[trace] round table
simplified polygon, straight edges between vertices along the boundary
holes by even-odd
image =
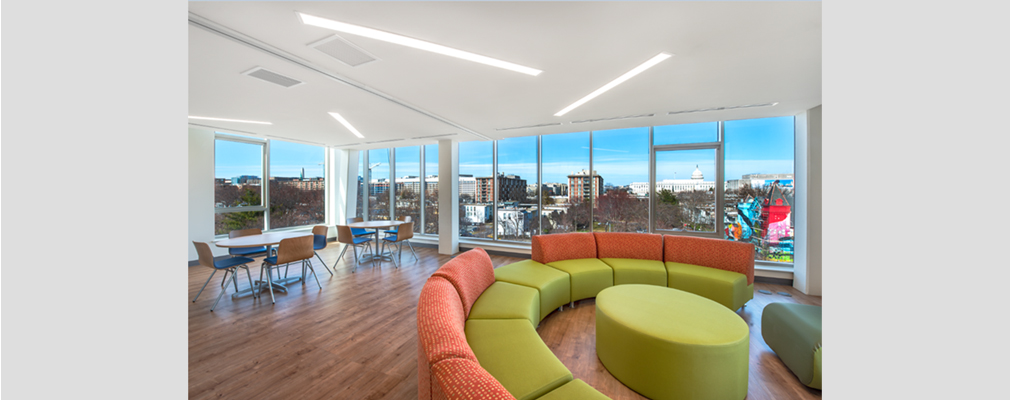
[[[369,260],[373,260],[375,259],[392,261],[392,252],[379,254],[377,252],[380,241],[379,232],[384,229],[396,227],[405,223],[405,221],[393,220],[374,220],[372,221],[368,221],[349,223],[348,226],[352,228],[370,229],[374,229],[375,241],[375,246],[373,249],[373,253]]]
[[[225,239],[214,242],[215,246],[226,248],[266,247],[266,252],[269,257],[272,246],[277,245],[284,239],[307,236],[312,236],[312,232],[298,231],[290,231],[288,232],[271,232],[234,238]],[[271,282],[274,289],[286,292],[285,284],[299,281],[303,278],[299,275],[298,277],[286,278]],[[231,297],[236,298],[250,294],[255,290],[264,290],[266,281],[255,281],[255,287],[234,293]]]
[[[747,396],[749,344],[749,327],[739,315],[714,301],[691,293],[661,286],[632,284],[604,288],[596,297],[596,349],[599,359],[612,375],[631,389],[651,399],[743,399]]]

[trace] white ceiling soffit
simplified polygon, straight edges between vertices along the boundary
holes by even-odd
[[[439,138],[413,139],[456,132],[453,139],[468,140],[672,124],[794,115],[821,104],[821,2],[189,2],[190,22],[206,20],[254,43],[226,40],[197,28],[190,28],[190,114],[274,122],[274,126],[234,126],[336,146],[396,139],[404,141],[362,144],[357,149],[432,143]],[[542,69],[543,73],[534,77],[367,38],[340,34],[345,40],[380,61],[352,67],[308,45],[333,36],[333,31],[300,23],[296,11],[363,26]],[[552,114],[627,71],[639,62],[661,52],[677,55],[559,118]],[[257,65],[307,83],[289,89],[268,85],[238,74]],[[344,130],[326,112],[341,112],[366,136],[360,140]],[[774,107],[732,107],[777,103]],[[708,112],[675,113],[682,110],[704,110]],[[228,76],[244,78],[238,83]]]

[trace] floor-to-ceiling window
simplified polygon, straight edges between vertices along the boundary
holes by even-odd
[[[492,187],[496,195],[497,202],[493,217],[497,239],[502,240],[530,242],[531,231],[536,231],[538,209],[537,202],[539,184],[537,164],[537,136],[532,136],[520,137],[497,140],[497,172]]]
[[[424,146],[424,181],[423,185],[424,189],[424,228],[423,233],[428,234],[438,234],[438,176],[439,173],[438,144]]]
[[[421,228],[421,218],[420,220],[422,189],[420,175],[420,146],[395,148],[395,170],[396,176],[394,180],[395,186],[395,218],[410,217],[414,232],[420,232]]]
[[[389,162],[390,158],[391,149],[373,149],[368,151],[368,167],[369,173],[368,196],[368,220],[389,220],[391,211],[390,207],[391,177],[391,171]]]
[[[595,199],[593,211],[594,221],[594,231],[613,232],[649,232],[649,191],[647,185],[633,185],[637,183],[649,182],[649,127],[593,131],[593,150],[593,169],[597,171],[603,186],[603,193]]]
[[[254,228],[264,230],[309,226],[326,223],[325,204],[325,175],[326,153],[323,147],[276,140],[269,140],[217,132],[215,139],[215,235],[223,235],[235,230]]]
[[[492,214],[494,205],[493,174],[494,142],[490,141],[475,141],[459,143],[459,223],[460,237],[494,238]]]
[[[782,117],[729,121],[724,122],[725,164],[726,190],[724,197],[726,226],[724,234],[727,239],[754,243],[756,248],[756,259],[762,261],[793,262],[794,222],[793,214],[794,194],[794,117]]]
[[[325,224],[325,179],[324,175],[325,159],[325,151],[323,147],[277,140],[271,140],[269,163],[270,167],[269,186],[270,218],[269,222],[271,229],[299,226]]]
[[[356,209],[354,215],[357,218],[364,218],[364,214],[363,210],[368,199],[367,192],[365,189],[366,185],[365,174],[365,151],[358,151],[358,172],[356,185],[357,193]]]
[[[590,132],[575,132],[564,134],[544,135],[540,138],[542,143],[541,160],[542,178],[546,185],[554,189],[551,196],[543,196],[543,208],[541,230],[543,234],[573,232],[585,232],[590,230],[591,218],[592,196],[594,192],[594,180],[599,181],[598,174],[590,174]]]

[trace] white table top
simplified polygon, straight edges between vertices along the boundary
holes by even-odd
[[[258,235],[253,235],[221,240],[214,242],[217,247],[234,248],[270,246],[279,244],[281,240],[290,238],[306,236],[312,236],[312,232],[297,231],[299,232],[271,232]]]

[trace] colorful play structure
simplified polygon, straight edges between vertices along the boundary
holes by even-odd
[[[769,261],[792,262],[794,250],[793,230],[791,226],[791,205],[784,194],[778,180],[769,185],[765,195],[755,198],[749,195],[741,202],[736,204],[737,215],[734,220],[726,226],[725,233],[727,239],[750,243],[754,244],[760,259]]]

